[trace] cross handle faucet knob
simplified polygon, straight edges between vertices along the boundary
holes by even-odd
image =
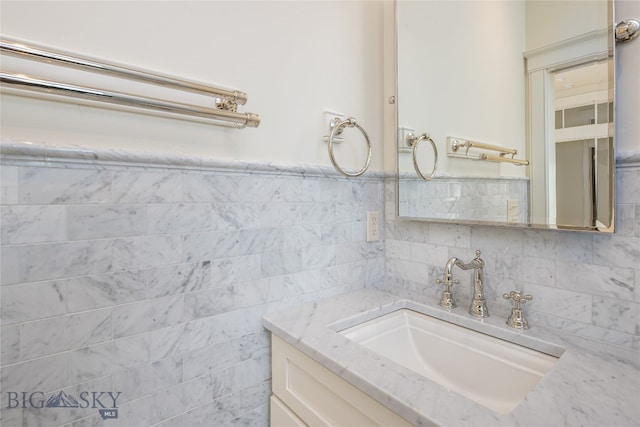
[[[517,329],[528,329],[529,327],[527,320],[525,319],[524,312],[521,308],[521,304],[523,304],[533,299],[532,295],[523,295],[517,291],[512,291],[512,292],[503,294],[503,298],[510,299],[514,301],[514,306],[510,315],[506,323],[511,327]]]
[[[516,309],[520,309],[520,305],[526,303],[526,301],[530,301],[534,298],[530,295],[523,295],[518,291],[510,291],[512,292],[503,294],[503,298],[507,299],[511,299],[515,302],[514,303]]]
[[[444,308],[450,310],[457,307],[453,295],[451,291],[451,286],[460,282],[451,278],[451,275],[445,273],[443,276],[443,279],[437,279],[435,283],[442,284],[445,286],[439,305]]]

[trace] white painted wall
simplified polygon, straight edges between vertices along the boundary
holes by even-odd
[[[395,94],[389,89],[382,94],[383,9],[392,10],[390,1],[278,2],[273,1],[157,2],[61,2],[3,1],[0,23],[2,33],[90,55],[245,91],[250,95],[245,111],[260,113],[264,121],[258,129],[235,130],[174,120],[169,120],[7,96],[2,97],[2,140],[13,139],[177,152],[231,159],[329,165],[326,149],[320,138],[324,133],[321,110],[332,109],[357,117],[369,133],[374,146],[372,169],[380,169],[383,161],[382,109],[392,112],[396,106],[386,104],[387,97]],[[617,47],[616,134],[617,151],[640,151],[640,78],[640,41]],[[640,2],[633,0],[615,0],[616,20],[640,16]],[[386,140],[387,158],[393,157],[395,150],[395,134]],[[347,153],[352,166],[360,166],[360,153]],[[394,168],[395,161],[386,161],[387,169]],[[362,143],[355,134],[354,145]]]
[[[553,44],[560,40],[565,40],[593,31],[600,30],[608,26],[607,11],[607,0],[590,0],[586,1],[580,0],[556,0],[552,1],[536,0],[526,0],[526,50],[532,50]]]
[[[90,1],[2,1],[1,34],[20,38],[91,56],[247,92],[250,100],[241,110],[261,114],[262,122],[259,128],[238,130],[194,123],[3,95],[2,102],[2,140],[27,140],[91,146],[166,151],[239,160],[318,165],[330,165],[322,135],[326,134],[322,113],[324,109],[336,110],[355,117],[368,133],[373,144],[372,170],[381,169],[383,164],[382,115],[383,1],[299,1],[174,1],[132,2]],[[349,130],[351,146],[336,147],[345,168],[360,166],[364,161],[364,143],[355,130]]]
[[[524,18],[525,2],[465,1],[401,1],[399,5],[399,32],[398,53],[400,74],[398,87],[399,126],[415,129],[419,133],[428,132],[438,145],[439,155],[438,174],[494,176],[524,176],[525,169],[511,165],[451,158],[446,156],[446,140],[448,136],[469,139],[517,149],[521,153],[525,153],[525,90],[522,54],[525,48]],[[411,172],[413,168],[410,155],[401,155],[402,169]],[[425,171],[430,171],[432,166],[424,164]]]

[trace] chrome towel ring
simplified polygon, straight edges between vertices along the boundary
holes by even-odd
[[[372,150],[370,141],[368,136],[364,129],[359,125],[353,117],[350,117],[341,122],[338,118],[334,118],[331,122],[331,131],[328,140],[328,152],[331,161],[336,170],[345,176],[350,177],[356,177],[362,175],[369,167],[371,160]],[[361,132],[365,139],[368,151],[366,161],[363,167],[359,170],[355,172],[348,172],[342,169],[337,163],[334,156],[333,151],[334,137],[341,134],[345,127],[356,127]]]
[[[406,142],[409,147],[412,147],[412,153],[414,168],[419,177],[426,181],[430,181],[434,176],[437,169],[438,161],[438,154],[437,147],[435,143],[428,133],[424,133],[419,136],[415,136],[411,131],[406,136]],[[435,158],[433,168],[430,174],[425,176],[420,169],[418,164],[416,155],[418,146],[423,141],[429,141],[433,149]]]

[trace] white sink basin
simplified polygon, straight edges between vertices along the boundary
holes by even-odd
[[[509,413],[553,366],[559,358],[426,315],[407,309],[401,309],[340,331],[342,335],[446,387],[496,412],[503,414]]]

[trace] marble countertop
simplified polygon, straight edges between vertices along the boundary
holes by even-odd
[[[613,426],[636,426],[640,424],[640,353],[573,336],[560,331],[535,325],[526,331],[515,331],[506,326],[504,317],[496,316],[481,320],[473,319],[462,307],[448,312],[434,305],[427,305],[372,289],[365,289],[279,312],[269,313],[264,316],[263,323],[266,328],[416,426]],[[561,347],[566,350],[555,366],[509,414],[498,414],[349,340],[335,332],[401,308],[409,308],[469,327],[508,340],[540,349]]]

